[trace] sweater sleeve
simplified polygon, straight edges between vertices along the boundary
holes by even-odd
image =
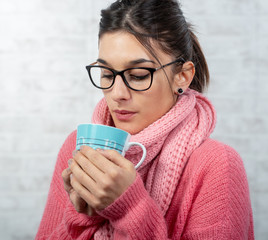
[[[68,195],[64,189],[63,182],[61,174],[64,169],[68,167],[67,161],[72,157],[72,152],[75,148],[76,132],[72,132],[69,136],[64,143],[59,153],[54,171],[46,204],[42,219],[35,239],[40,240],[50,239],[53,240],[60,239],[64,240],[73,239],[90,239],[104,220],[103,218],[99,216],[92,217],[86,216],[88,215],[78,213],[74,208],[69,199]]]
[[[137,174],[136,179],[132,185],[112,204],[103,210],[97,213],[109,220],[114,228],[114,239],[140,239],[144,240],[148,239],[156,239],[162,240],[167,239],[167,229],[166,222],[162,213],[160,209],[156,203],[149,195],[145,188],[142,180],[138,173]]]

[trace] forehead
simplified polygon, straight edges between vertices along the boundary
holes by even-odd
[[[118,62],[123,61],[121,62],[129,61],[141,58],[152,60],[156,60],[154,56],[137,40],[135,36],[129,33],[121,31],[116,32],[108,33],[103,34],[99,41],[99,58],[104,59],[110,62]],[[151,40],[151,46],[153,49],[154,53],[161,62],[165,62],[166,60],[171,58],[166,54],[158,47],[155,46],[158,45]]]

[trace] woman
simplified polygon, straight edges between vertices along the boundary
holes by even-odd
[[[176,0],[124,0],[115,2],[107,9],[102,11],[99,34],[99,55],[97,61],[87,67],[91,82],[103,91],[104,97],[95,108],[92,122],[118,127],[132,134],[132,140],[144,144],[148,152],[145,161],[139,169],[135,170],[134,166],[140,158],[140,149],[136,148],[130,149],[124,157],[112,150],[94,150],[86,146],[82,147],[80,151],[75,151],[76,132],[71,133],[63,145],[59,153],[45,210],[36,239],[224,239],[254,239],[252,213],[247,180],[242,161],[237,153],[230,147],[209,138],[215,124],[215,112],[210,102],[201,94],[210,80],[206,61],[196,37],[186,21]]]

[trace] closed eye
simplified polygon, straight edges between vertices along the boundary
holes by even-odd
[[[142,75],[136,75],[130,74],[129,76],[131,80],[139,81],[146,80],[149,78],[150,74],[149,72],[148,74]]]
[[[113,78],[113,74],[103,74],[102,73],[101,78],[104,78],[112,80]]]
[[[107,80],[113,80],[114,76],[112,72],[107,69],[103,69],[105,68],[101,69],[101,78]]]

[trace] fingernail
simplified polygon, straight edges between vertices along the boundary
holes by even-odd
[[[95,150],[99,152],[104,152],[104,149],[98,148]]]
[[[79,150],[74,150],[72,153],[73,156],[75,156],[78,151]]]
[[[69,168],[72,163],[72,159],[70,159],[69,158],[68,163]]]
[[[70,181],[73,177],[73,176],[71,173],[70,177]]]
[[[83,144],[80,148],[80,150],[83,150],[84,146]]]

